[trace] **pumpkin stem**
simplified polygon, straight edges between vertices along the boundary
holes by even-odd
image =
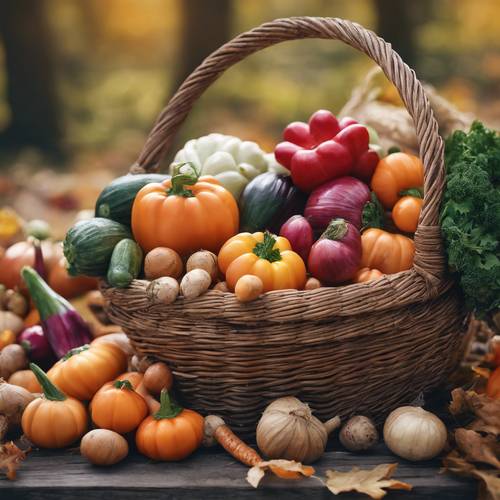
[[[46,399],[53,401],[63,401],[67,399],[67,396],[58,389],[49,379],[46,374],[39,366],[34,363],[30,363],[29,367],[35,375],[42,388]]]
[[[175,164],[171,181],[171,187],[167,192],[168,195],[174,195],[186,197],[193,197],[194,195],[190,189],[185,189],[185,186],[191,186],[197,183],[200,176],[200,172],[193,163],[189,162]]]
[[[118,389],[133,390],[133,387],[129,380],[116,380],[113,385],[114,387]]]
[[[383,228],[384,226],[385,213],[383,208],[375,193],[371,191],[371,199],[365,203],[362,212],[362,224],[361,231],[362,231],[368,228]]]
[[[341,240],[346,234],[348,230],[347,222],[341,218],[332,219],[324,232],[319,239]]]
[[[180,414],[184,409],[171,400],[169,393],[167,389],[162,389],[160,399],[160,409],[152,416],[157,420],[168,418],[174,418]]]
[[[91,347],[90,346],[89,344],[85,344],[85,345],[78,347],[72,349],[67,352],[62,359],[64,360],[68,360],[70,358],[74,355],[78,354],[87,350]]]
[[[279,249],[273,247],[276,243],[276,238],[267,231],[264,234],[264,238],[262,242],[257,243],[253,249],[253,253],[259,257],[267,260],[272,263],[278,261],[282,259],[281,254]]]
[[[422,199],[423,197],[423,189],[421,188],[408,188],[410,189],[400,191],[399,196],[411,196]]]

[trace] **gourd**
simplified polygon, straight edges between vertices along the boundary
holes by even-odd
[[[119,434],[113,431],[105,429],[94,429],[83,436],[80,446],[80,453],[90,462],[95,465],[102,466],[108,466],[113,465],[123,460],[128,454],[129,449],[128,444],[125,438]]]
[[[136,242],[130,239],[126,238],[117,243],[113,250],[107,274],[107,281],[111,286],[119,288],[126,288],[132,281],[138,277],[142,266],[142,250]]]
[[[88,220],[80,221],[70,228],[66,235],[63,246],[64,250],[64,254],[68,263],[68,271],[70,275],[102,276],[106,275],[111,258],[113,250],[117,243],[123,239],[132,237],[128,228],[122,224],[105,218],[95,218]]]
[[[176,155],[171,170],[176,163],[190,162],[200,171],[201,175],[210,175],[214,177],[238,200],[242,191],[249,181],[258,175],[267,171],[269,162],[266,154],[255,142],[243,141],[236,137],[215,133],[195,139],[189,140]]]
[[[134,199],[139,190],[147,184],[155,182],[161,182],[169,177],[167,175],[157,174],[147,174],[131,175],[129,174],[115,179],[101,192],[96,202],[95,209],[95,217],[100,217],[110,219],[125,225],[130,226],[131,212]]]

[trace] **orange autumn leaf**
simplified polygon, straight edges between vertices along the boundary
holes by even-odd
[[[16,477],[16,472],[21,463],[26,457],[26,453],[20,449],[12,442],[0,446],[0,471],[5,473],[9,480],[14,480]]]
[[[280,459],[278,460],[263,461],[258,463],[249,470],[247,476],[247,481],[256,489],[264,476],[267,470],[271,470],[275,475],[283,479],[287,479],[296,480],[305,477],[309,477],[313,475],[315,471],[313,467],[309,466],[305,466],[298,462]]]
[[[479,462],[488,464],[500,470],[500,460],[496,457],[500,456],[500,443],[494,434],[489,434],[481,433],[468,429],[460,428],[455,431],[455,440],[458,448],[468,462]]]
[[[390,489],[401,489],[409,491],[412,489],[412,485],[390,478],[397,468],[397,463],[392,464],[381,464],[372,469],[360,469],[356,467],[347,472],[342,472],[331,470],[326,471],[327,479],[325,484],[330,491],[336,495],[343,492],[354,491],[365,494],[374,499],[380,499],[386,495],[385,488]]]

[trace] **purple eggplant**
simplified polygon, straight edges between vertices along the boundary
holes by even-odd
[[[26,266],[22,269],[21,274],[27,286],[33,301],[39,312],[42,327],[45,335],[53,351],[57,358],[65,356],[68,351],[76,347],[79,347],[90,342],[92,337],[88,325],[68,301],[52,290],[48,285],[33,268]]]
[[[56,360],[54,353],[43,330],[42,326],[38,325],[34,325],[24,330],[18,337],[18,342],[26,351],[30,360],[35,361],[45,367],[50,367]]]

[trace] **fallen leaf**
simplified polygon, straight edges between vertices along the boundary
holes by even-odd
[[[495,435],[491,434],[483,435],[473,430],[460,428],[455,431],[455,440],[458,448],[462,453],[465,459],[471,462],[480,462],[488,464],[500,469],[500,460],[496,457],[500,455],[500,443]]]
[[[391,464],[381,464],[372,469],[360,469],[356,467],[347,472],[341,472],[333,470],[326,471],[327,479],[325,484],[330,491],[336,495],[343,492],[354,491],[368,495],[374,499],[380,499],[386,495],[384,488],[393,489],[401,489],[409,491],[412,489],[412,485],[396,480],[390,478],[397,468],[397,463]]]
[[[479,431],[481,427],[490,428],[488,432],[492,432],[492,429],[496,429],[496,433],[500,435],[500,400],[491,398],[484,394],[478,394],[473,391],[465,391],[460,388],[452,390],[452,400],[449,406],[450,413],[458,418],[467,417],[469,425]]]
[[[0,446],[0,471],[4,472],[9,480],[14,480],[16,477],[16,472],[21,463],[26,457],[26,452],[22,451],[12,442],[6,443]]]
[[[264,476],[267,470],[271,470],[275,475],[281,478],[295,480],[300,479],[303,477],[309,477],[313,475],[315,471],[313,467],[304,465],[298,462],[287,460],[272,460],[260,462],[251,468],[247,474],[247,481],[256,489]]]

